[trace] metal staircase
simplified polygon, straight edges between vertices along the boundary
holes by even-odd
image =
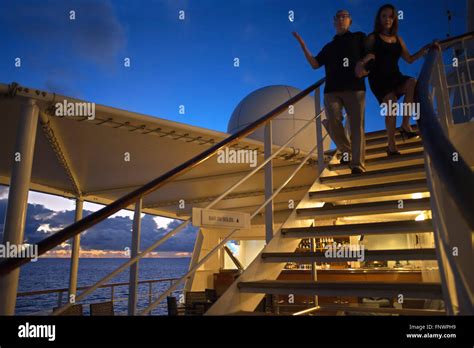
[[[424,177],[423,160],[423,147],[420,141],[404,142],[398,138],[399,146],[409,143],[417,155],[405,154],[391,158],[381,157],[378,166],[368,166],[368,172],[352,175],[345,174],[346,168],[333,159],[308,193],[307,199],[299,204],[306,207],[296,209],[295,219],[313,219],[317,226],[284,228],[274,237],[289,240],[295,240],[346,236],[433,233],[432,220],[416,221],[407,217],[407,213],[424,211],[427,216],[431,216],[429,193],[427,183]],[[248,279],[237,281],[234,294],[231,289],[228,296],[237,297],[242,293],[252,294],[305,295],[332,296],[395,297],[399,296],[432,299],[442,299],[442,288],[440,283],[398,282],[359,282],[355,281],[339,282],[277,280],[278,274],[273,278],[260,279],[264,271]],[[326,257],[324,251],[314,252],[294,252],[268,251],[264,249],[260,255],[261,263],[283,264],[289,262],[297,262],[306,264],[357,261],[356,257],[332,258]],[[435,248],[416,248],[418,249],[365,250],[365,261],[394,261],[437,260]],[[225,314],[218,309],[228,301],[225,294],[207,314]],[[372,222],[346,223],[338,221],[349,217],[361,217]],[[367,135],[366,143],[371,143],[385,139],[378,132]],[[427,198],[414,199],[410,197],[412,193],[424,194]],[[346,310],[357,311],[359,307],[347,307]],[[407,164],[407,157],[416,162]],[[404,314],[403,310],[396,309],[397,314]],[[237,312],[242,312],[242,308],[233,308]]]

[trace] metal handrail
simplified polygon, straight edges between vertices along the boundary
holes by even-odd
[[[451,160],[453,153],[458,152],[444,132],[436,116],[429,90],[429,85],[437,54],[436,49],[431,49],[421,70],[416,88],[416,101],[420,103],[420,111],[422,115],[417,121],[421,132],[424,148],[430,157],[437,172],[447,187],[457,207],[463,214],[471,229],[474,229],[474,214],[472,214],[472,208],[474,205],[474,178],[473,173],[470,167],[463,158],[459,154],[459,160],[455,163]],[[452,38],[456,42],[460,41],[468,37],[474,37],[474,33],[469,33]]]
[[[76,297],[77,302],[81,300],[97,289],[102,284],[111,279],[142,258],[151,251],[155,249],[160,245],[180,231],[191,222],[190,217],[175,228],[150,246],[145,250],[129,260],[107,275]],[[232,191],[258,171],[273,159],[300,133],[315,120],[322,116],[323,110],[311,119],[289,138],[285,143],[263,162],[242,178],[235,183],[229,188],[204,208],[206,209],[210,209]],[[52,314],[55,315],[60,314],[71,306],[73,305],[69,303],[58,309]],[[301,165],[305,164],[308,158],[312,155],[312,151],[310,151],[301,163]]]
[[[470,39],[474,38],[474,31],[472,31],[466,33],[451,37],[438,41],[438,42],[442,47],[443,51],[444,50],[463,40]]]
[[[30,291],[20,292],[17,293],[17,297],[24,297],[40,295],[55,293],[62,292],[67,292],[70,288],[57,288],[53,289],[47,289]],[[154,283],[163,282],[174,281],[180,278],[159,278],[161,279],[156,279],[142,280],[138,281],[138,284]],[[129,285],[129,282],[122,282],[118,283],[110,283],[101,285],[99,288],[105,288],[122,286]],[[82,286],[77,288],[77,290],[87,289],[90,286]]]
[[[39,242],[38,245],[38,256],[43,254],[87,229],[102,221],[108,217],[134,203],[139,199],[163,186],[207,160],[224,147],[252,133],[259,127],[269,122],[291,105],[300,100],[319,87],[324,83],[325,79],[323,78],[272,110],[266,114],[242,129],[185,162],[146,184],[120,198],[101,209],[72,224]],[[4,276],[19,267],[31,261],[31,258],[10,258],[0,263],[0,276]]]
[[[48,289],[29,291],[21,292],[17,293],[17,297],[28,297],[45,295],[52,294],[57,294],[58,296],[57,301],[60,308],[63,304],[62,300],[63,298],[62,294],[69,291],[69,288],[56,288],[54,289]],[[143,294],[136,296],[139,298],[147,298],[150,305],[152,301],[152,284],[172,282],[180,278],[161,278],[159,279],[155,279],[139,280],[137,283],[138,285],[143,284],[148,284],[148,294]],[[103,284],[98,288],[105,289],[111,288],[111,292],[110,297],[112,301],[124,301],[129,299],[127,298],[114,298],[114,289],[117,287],[129,286],[130,282],[118,282],[114,283]],[[50,311],[43,310],[41,311],[32,313],[28,313],[28,315],[46,315],[50,314]],[[89,286],[82,286],[77,288],[77,290],[81,290],[89,288]]]

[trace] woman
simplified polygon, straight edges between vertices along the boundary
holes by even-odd
[[[375,54],[375,59],[367,69],[370,70],[368,79],[372,91],[380,104],[390,105],[390,101],[395,104],[401,96],[405,95],[404,102],[413,104],[416,79],[402,74],[399,69],[398,62],[401,56],[409,65],[427,53],[431,45],[426,45],[415,54],[411,56],[403,40],[398,34],[398,23],[397,12],[394,6],[389,3],[380,7],[375,18],[374,32],[367,37],[367,46],[368,52]],[[385,119],[388,141],[387,156],[401,155],[396,146],[395,138],[396,126],[396,117],[388,115]],[[410,115],[403,115],[403,120],[399,131],[403,139],[416,137],[417,133],[413,131],[410,125]],[[364,58],[364,63],[370,59]]]

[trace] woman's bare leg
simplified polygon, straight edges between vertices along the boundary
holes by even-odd
[[[387,134],[388,142],[388,148],[390,152],[394,152],[397,151],[396,142],[395,143],[396,121],[396,115],[390,115],[390,112],[385,118],[385,122]],[[397,98],[395,94],[393,93],[389,93],[384,97],[383,102],[387,104],[392,100],[392,104],[397,102]]]
[[[405,95],[404,99],[404,103],[413,103],[414,101],[414,96],[416,83],[416,79],[412,78],[410,78],[403,84],[401,88],[398,92],[401,94]],[[410,125],[410,117],[414,115],[403,115],[402,125],[400,126],[407,131],[413,131]]]

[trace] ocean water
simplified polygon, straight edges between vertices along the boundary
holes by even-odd
[[[68,288],[70,263],[70,259],[52,258],[41,258],[36,262],[31,262],[21,268],[18,292],[24,292],[49,289]],[[189,258],[151,258],[139,260],[139,280],[174,278],[179,278],[187,272],[190,260]],[[79,260],[78,287],[92,285],[128,260],[125,259],[85,258]],[[58,293],[21,297],[17,297],[16,315],[37,314],[47,314],[58,305]],[[115,287],[114,302],[114,310],[116,315],[127,315],[128,295],[128,286]],[[86,304],[93,302],[110,301],[111,292],[110,288],[97,290],[80,302]],[[140,284],[138,288],[138,299],[137,306],[138,310],[143,309],[148,305],[148,284]],[[170,282],[152,284],[153,299],[155,299],[170,286]],[[129,282],[129,270],[127,269],[106,283]],[[167,315],[166,300],[152,311],[153,315]],[[89,306],[84,304],[83,308],[85,316],[89,314]],[[178,296],[182,291],[182,285],[174,292],[174,296]],[[63,292],[63,305],[67,300],[67,292]],[[77,290],[79,294],[83,290]]]

